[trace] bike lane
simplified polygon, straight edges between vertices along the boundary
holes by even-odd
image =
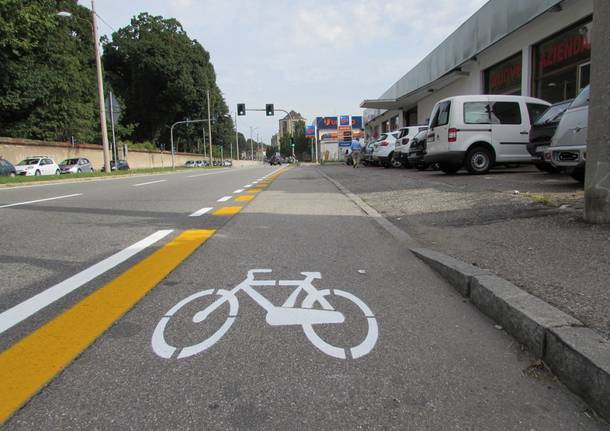
[[[532,358],[512,339],[498,329],[369,219],[313,168],[299,168],[285,173],[175,270],[8,422],[7,429],[58,428],[141,429],[379,429],[602,430],[605,426],[584,414],[587,406],[550,378],[531,379],[524,372]],[[311,341],[301,325],[280,326],[260,305],[264,300],[242,291],[218,307],[200,323],[193,323],[193,316],[210,305],[222,291],[236,288],[252,269],[270,269],[274,272],[257,274],[256,280],[303,280],[302,272],[319,272],[322,278],[311,283],[345,319],[344,323],[311,324],[316,335],[330,346],[347,348],[346,360],[338,358]],[[181,348],[203,342],[231,322],[226,332],[209,348],[180,359],[170,354],[168,359],[152,346],[153,333],[165,316],[169,316],[163,334],[166,344]],[[295,289],[289,286],[251,286],[274,305],[282,305]],[[356,360],[350,348],[360,345],[368,336],[373,319],[379,331],[371,350]],[[323,309],[301,291],[295,304]],[[283,320],[314,319],[283,309]],[[208,291],[171,314],[171,309],[188,297]]]

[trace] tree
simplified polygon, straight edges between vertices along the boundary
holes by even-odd
[[[294,153],[299,159],[304,152],[308,152],[310,144],[305,135],[305,123],[302,121],[298,121],[295,126],[295,130],[293,134],[285,134],[280,137],[281,156],[292,156],[293,152],[292,145],[294,142]]]
[[[96,106],[96,77],[89,12],[86,8],[77,5],[76,1],[30,0],[1,0],[0,5],[0,135],[51,140],[67,140],[73,136],[78,140],[90,142],[98,138],[99,123]],[[68,10],[74,15],[70,18],[57,17],[58,10]]]
[[[130,25],[112,34],[112,41],[104,40],[104,63],[109,81],[126,103],[124,122],[136,125],[131,138],[135,141],[151,141],[157,143],[169,141],[169,127],[175,122],[187,119],[208,119],[206,92],[210,92],[210,116],[212,120],[213,143],[228,147],[234,131],[233,121],[227,116],[228,109],[221,92],[216,83],[216,76],[207,51],[195,40],[190,39],[177,20],[142,13],[132,19]],[[193,150],[200,135],[195,138],[192,129],[181,126],[175,129],[175,137],[183,140],[186,150]]]

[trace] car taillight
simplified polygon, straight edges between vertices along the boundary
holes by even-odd
[[[384,147],[389,145],[390,144],[386,141],[383,141],[378,145]]]
[[[450,128],[448,131],[448,142],[452,143],[457,141],[457,133],[459,131],[455,128]]]

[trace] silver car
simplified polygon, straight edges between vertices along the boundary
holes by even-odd
[[[568,170],[574,179],[584,183],[588,126],[589,101],[590,87],[586,86],[571,104],[562,117],[551,141],[551,145],[545,152],[544,156],[546,161],[550,163],[557,168]]]
[[[59,167],[61,174],[91,173],[94,172],[93,166],[89,160],[85,158],[70,158],[62,161],[59,165]]]

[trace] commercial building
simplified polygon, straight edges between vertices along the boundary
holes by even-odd
[[[290,114],[286,116],[279,120],[279,131],[278,133],[280,137],[287,135],[294,135],[296,129],[300,123],[306,124],[306,120],[301,114],[294,111],[290,111]]]
[[[589,83],[590,70],[593,0],[490,0],[418,64],[378,98],[363,101],[365,130],[367,137],[376,138],[382,133],[408,125],[427,124],[432,108],[440,100],[450,96],[476,94],[508,94],[538,97],[552,103],[575,97],[581,89]]]

